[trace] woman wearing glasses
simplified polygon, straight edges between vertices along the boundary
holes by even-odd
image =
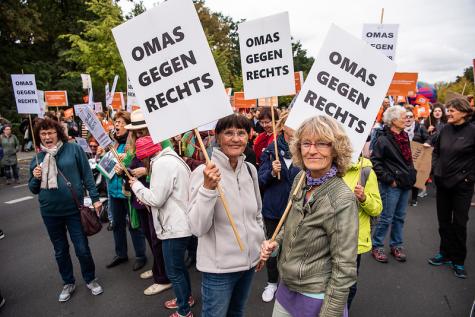
[[[356,282],[356,262],[358,238],[358,211],[355,197],[342,178],[350,164],[352,151],[349,139],[339,124],[332,118],[325,116],[317,116],[304,122],[296,132],[290,147],[294,164],[304,169],[296,176],[291,193],[294,191],[303,173],[305,174],[305,182],[292,199],[293,203],[287,219],[275,241],[263,241],[261,248],[261,259],[265,261],[279,253],[278,266],[281,280],[278,287],[273,313],[273,317],[296,316],[348,316],[346,305],[350,286]]]
[[[258,118],[260,124],[264,131],[258,135],[254,142],[253,149],[255,153],[256,157],[256,162],[258,166],[260,163],[260,157],[267,147],[273,140],[272,117],[271,111],[274,111],[274,116],[276,121],[279,120],[279,115],[277,111],[274,107],[264,107],[260,112]]]
[[[215,130],[218,148],[214,148],[211,159],[212,163],[197,167],[192,173],[190,182],[188,216],[192,233],[198,237],[197,264],[197,269],[202,272],[202,317],[243,316],[247,300],[249,295],[255,267],[259,260],[259,245],[264,239],[263,223],[261,213],[262,206],[256,169],[253,165],[244,161],[244,153],[251,128],[250,123],[244,116],[232,115],[218,120]],[[217,189],[218,181],[220,183],[244,247],[242,252],[238,246]]]

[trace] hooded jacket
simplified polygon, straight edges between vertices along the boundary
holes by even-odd
[[[197,264],[198,271],[212,273],[228,273],[249,270],[259,263],[260,245],[265,239],[261,212],[262,206],[257,177],[257,172],[254,166],[244,161],[244,155],[239,156],[237,167],[233,170],[227,157],[219,148],[214,148],[211,160],[215,163],[221,174],[221,186],[244,247],[244,251],[240,251],[223,205],[218,196],[218,191],[204,188],[203,184],[204,178],[203,171],[206,166],[202,165],[194,170],[191,177],[189,191],[190,201],[188,209],[188,216],[192,233],[198,237]]]
[[[371,161],[365,158],[361,158],[357,163],[352,165],[343,178],[345,182],[352,191],[360,181],[361,170],[364,168],[371,168],[371,170],[366,180],[364,188],[366,199],[364,202],[358,202],[359,233],[358,236],[358,254],[368,252],[372,249],[371,230],[370,225],[371,217],[375,217],[380,215],[382,211],[382,202],[380,194],[376,175],[372,169],[372,164]]]
[[[138,181],[132,185],[132,189],[138,199],[151,207],[152,211],[154,225],[157,237],[162,240],[192,236],[186,215],[188,196],[187,190],[191,171],[184,161],[170,148],[166,148],[157,155],[151,159],[151,168],[150,189],[146,188],[143,184]]]

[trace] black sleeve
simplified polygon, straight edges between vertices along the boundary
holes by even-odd
[[[385,137],[379,137],[374,146],[371,156],[371,160],[373,164],[373,169],[377,176],[378,180],[384,183],[389,184],[393,183],[395,179],[394,175],[388,170],[384,163],[385,158],[384,157],[385,141]]]

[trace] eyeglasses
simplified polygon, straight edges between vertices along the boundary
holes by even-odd
[[[223,134],[227,139],[231,139],[235,136],[236,136],[241,139],[243,139],[247,137],[248,135],[246,131],[242,130],[235,131],[231,130],[227,130],[223,132]]]
[[[407,115],[406,117],[407,119],[412,118],[414,118],[414,116],[412,115]]]
[[[39,134],[41,138],[42,136],[43,138],[49,136],[47,137],[54,135],[58,133],[55,131],[53,132],[42,132]]]
[[[330,141],[330,143],[322,142],[310,142],[306,141],[302,143],[301,144],[301,148],[304,149],[308,150],[313,146],[314,146],[319,150],[325,150],[331,148],[332,144]]]
[[[262,125],[260,126],[266,126],[271,124],[273,122],[271,121],[264,121],[262,120],[258,122]]]

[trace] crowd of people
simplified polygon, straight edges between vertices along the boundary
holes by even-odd
[[[392,104],[385,98],[370,136],[358,162],[351,162],[352,150],[350,138],[339,123],[327,116],[310,117],[295,132],[284,125],[289,112],[271,108],[254,109],[248,113],[231,115],[219,120],[214,130],[200,133],[210,158],[209,163],[192,131],[157,144],[153,142],[141,111],[116,111],[111,123],[103,113],[98,115],[105,129],[111,133],[119,161],[106,185],[108,229],[113,232],[114,248],[112,259],[107,268],[111,269],[128,261],[127,230],[130,234],[135,256],[132,271],[140,271],[140,278],[152,280],[152,284],[144,290],[144,295],[155,295],[171,288],[175,295],[163,304],[173,312],[170,316],[193,316],[192,308],[196,302],[194,293],[201,291],[202,316],[244,316],[254,274],[265,267],[267,272],[267,284],[262,286],[262,300],[269,303],[275,299],[273,316],[347,316],[357,291],[357,279],[362,254],[369,252],[376,262],[389,262],[384,243],[389,233],[389,254],[398,262],[407,262],[403,230],[408,206],[416,206],[418,199],[428,194],[415,186],[417,173],[411,151],[411,141],[433,149],[432,173],[425,185],[435,184],[440,246],[428,263],[435,266],[450,265],[456,277],[467,278],[465,267],[468,214],[474,192],[475,174],[475,130],[473,105],[461,98],[431,105],[430,115],[424,117],[410,104]],[[36,119],[31,135],[36,141],[38,154],[30,164],[29,190],[39,197],[41,215],[52,244],[63,284],[58,301],[68,301],[76,288],[67,236],[68,231],[79,262],[83,279],[94,296],[104,292],[95,273],[95,265],[73,196],[82,202],[86,195],[99,215],[104,207],[87,159],[99,161],[110,149],[103,149],[91,135],[87,139],[92,153],[87,155],[73,138],[83,131],[70,117],[63,121],[48,113],[44,119]],[[7,179],[18,179],[16,153],[22,147],[6,124],[1,137],[3,152],[2,166]],[[188,269],[194,265],[203,274],[201,287],[191,284]],[[286,206],[291,209],[276,237],[272,239]],[[147,263],[146,241],[152,255],[152,270],[142,271]],[[231,211],[234,227],[240,238],[241,251],[226,211],[227,205]],[[271,117],[276,119],[275,136]]]

